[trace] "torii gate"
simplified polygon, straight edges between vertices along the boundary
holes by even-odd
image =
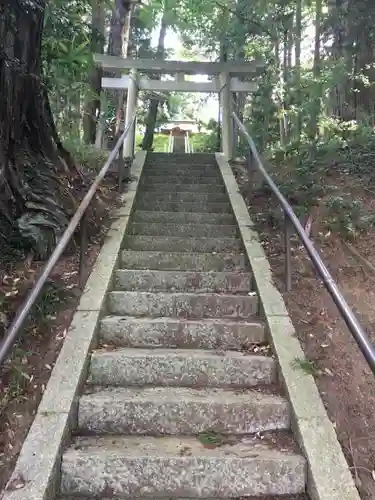
[[[138,91],[143,90],[163,92],[167,91],[192,92],[215,92],[219,94],[219,100],[222,118],[221,122],[223,151],[226,158],[231,160],[233,145],[232,124],[231,113],[232,105],[231,92],[253,92],[257,90],[257,85],[253,82],[244,82],[239,80],[238,75],[256,74],[264,65],[258,62],[239,62],[233,63],[182,61],[143,59],[128,59],[100,54],[94,54],[94,61],[106,71],[119,72],[129,71],[129,75],[123,75],[119,77],[102,77],[102,88],[121,89],[128,89],[125,123],[126,126],[131,120],[136,110]],[[135,130],[131,130],[124,141],[124,158],[132,158]],[[147,73],[161,73],[175,75],[175,79],[170,81],[154,80],[143,76],[139,76],[138,72]],[[212,81],[207,82],[185,81],[185,75],[202,74],[213,76]]]

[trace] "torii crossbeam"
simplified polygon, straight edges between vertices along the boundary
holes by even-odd
[[[94,54],[94,61],[105,70],[112,71],[121,76],[102,78],[102,88],[123,89],[128,89],[126,112],[126,125],[132,120],[136,107],[138,91],[143,90],[159,92],[214,92],[219,94],[220,107],[222,115],[222,129],[223,153],[229,160],[231,156],[233,140],[232,135],[231,105],[231,92],[255,92],[258,87],[256,83],[251,81],[241,81],[237,76],[254,75],[264,66],[259,61],[227,62],[223,63],[217,62],[155,60],[151,59],[128,59],[100,54]],[[131,157],[134,140],[134,131],[131,132],[124,141],[124,154],[125,158]],[[175,75],[174,80],[151,79],[138,73],[159,73]],[[185,79],[186,75],[192,74],[211,75],[211,81],[199,82]],[[130,71],[129,75],[123,74],[126,70]]]

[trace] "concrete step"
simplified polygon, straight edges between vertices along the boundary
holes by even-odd
[[[88,381],[89,385],[106,386],[142,386],[151,385],[160,386],[203,387],[232,387],[247,388],[258,385],[275,383],[276,377],[276,367],[275,360],[270,357],[234,351],[223,351],[187,349],[143,349],[123,348],[110,351],[106,348],[94,351],[91,358]]]
[[[229,214],[211,213],[210,214],[204,213],[176,212],[160,212],[150,211],[152,212],[137,210],[132,217],[132,222],[149,222],[162,223],[205,224],[231,225],[236,223],[233,215]]]
[[[170,184],[172,183],[181,184],[206,185],[216,185],[223,186],[224,184],[222,179],[220,175],[211,174],[209,175],[198,175],[193,173],[189,174],[184,174],[182,173],[178,175],[174,173],[165,171],[165,173],[161,172],[157,173],[152,173],[144,172],[140,181],[141,187],[145,184],[159,184],[166,183]]]
[[[208,213],[232,214],[232,209],[230,203],[227,201],[223,203],[211,203],[203,201],[197,202],[164,201],[155,201],[154,199],[150,200],[149,198],[143,197],[143,199],[137,201],[136,205],[138,210],[157,211],[171,212]]]
[[[206,238],[202,237],[198,238],[188,237],[158,236],[132,235],[125,235],[123,242],[124,249],[132,250],[145,251],[172,252],[205,253],[242,253],[243,247],[241,240],[234,238]]]
[[[108,294],[108,309],[111,314],[126,315],[138,317],[171,317],[191,319],[212,318],[218,318],[239,319],[246,320],[254,318],[258,311],[258,298],[256,294],[245,296],[210,294],[178,293],[158,293],[113,291]]]
[[[264,497],[256,499],[252,498],[246,500],[309,500],[306,494],[299,494],[297,495],[283,495],[279,499],[279,496],[275,498],[276,496],[264,498]],[[65,495],[63,496],[58,496],[55,500],[93,500],[93,499],[93,497],[81,496],[82,495],[76,496]],[[116,497],[120,500],[170,500],[170,497],[161,497],[157,499],[154,497]],[[94,500],[112,500],[114,499],[109,499],[108,497],[104,498],[103,497],[97,498],[97,496]],[[188,500],[187,498],[175,497],[175,500]],[[205,498],[205,500],[216,500],[216,498]],[[224,499],[226,500],[230,500],[230,496]],[[192,500],[199,500],[197,499],[189,499]]]
[[[238,229],[236,225],[223,225],[201,224],[192,224],[160,223],[144,223],[132,222],[128,230],[128,234],[133,235],[167,236],[179,237],[180,236],[185,238],[190,237],[197,238],[201,237],[210,238],[232,237],[237,238]]]
[[[115,273],[114,287],[118,290],[165,292],[183,291],[201,293],[220,293],[245,294],[252,290],[252,273],[216,272],[170,271],[144,270],[138,270],[118,269]]]
[[[265,326],[260,322],[251,322],[235,321],[219,319],[183,320],[175,318],[136,318],[117,316],[107,316],[102,319],[100,329],[100,339],[102,343],[118,346],[124,346],[138,348],[176,348],[197,349],[238,350],[245,349],[255,344],[266,342]]]
[[[125,499],[129,497],[206,498],[246,497],[259,495],[283,495],[305,493],[306,467],[305,459],[292,449],[286,448],[281,451],[276,447],[250,437],[245,437],[236,442],[214,447],[205,445],[198,437],[132,437],[109,436],[105,437],[88,437],[76,438],[69,449],[63,455],[61,466],[61,494],[89,496],[91,498],[105,497]]]
[[[82,395],[79,400],[78,413],[78,429],[80,433],[140,435],[148,434],[153,436],[168,435],[195,435],[207,431],[234,435],[290,429],[290,412],[289,403],[283,398],[277,395],[266,394],[253,390],[237,392],[214,388],[210,389],[196,389],[181,387],[150,387],[148,388],[115,388],[99,389],[92,393]]]
[[[197,271],[205,272],[214,271],[220,272],[233,271],[238,272],[249,271],[249,266],[244,254],[222,253],[217,254],[207,253],[199,253],[150,251],[140,251],[124,250],[121,255],[121,266],[128,269],[151,270],[166,270]]]
[[[150,199],[150,194],[146,192],[141,190],[137,197],[137,202],[143,203],[146,199],[151,207],[160,202],[179,202],[202,203],[200,202],[209,203],[224,203],[228,202],[228,198],[226,194],[222,193],[201,193],[183,192],[183,191],[172,193],[161,193],[153,194],[152,199]]]
[[[168,179],[168,181],[162,183],[158,182],[159,183],[146,182],[141,184],[141,192],[146,192],[151,193],[154,195],[162,193],[188,192],[199,193],[227,193],[223,184],[202,184],[198,183],[194,184],[187,180],[187,182],[175,182],[174,183],[172,179]]]

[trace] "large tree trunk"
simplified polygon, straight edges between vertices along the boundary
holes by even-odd
[[[156,126],[158,107],[158,99],[151,99],[148,114],[146,120],[146,124],[145,133],[142,142],[141,148],[146,151],[151,149],[153,144],[155,126]],[[168,14],[167,0],[166,0],[164,5],[164,9],[159,35],[158,44],[156,52],[156,59],[164,59],[165,45],[165,38],[168,26]],[[154,75],[153,79],[160,79],[162,75],[158,74]]]
[[[87,144],[94,144],[96,136],[96,125],[100,112],[100,99],[101,85],[102,69],[94,66],[89,73],[89,95],[86,102],[85,107],[83,123],[84,137],[84,142]],[[91,49],[93,53],[103,53],[105,37],[104,33],[105,23],[105,6],[103,0],[93,0],[92,3],[91,40]]]
[[[109,37],[108,49],[107,51],[108,55],[117,56],[126,58],[128,50],[130,32],[132,7],[132,0],[114,0],[114,5],[111,19],[111,23]],[[124,117],[124,106],[126,93],[123,89],[116,92],[116,117],[115,136],[117,137],[120,132],[120,124]]]
[[[74,166],[70,156],[62,146],[56,131],[46,91],[41,78],[41,41],[46,0],[16,1],[0,2],[0,198],[0,246],[3,252],[11,245],[17,243],[33,249],[42,257],[48,254],[67,223],[67,216],[75,204],[69,190],[70,171]]]

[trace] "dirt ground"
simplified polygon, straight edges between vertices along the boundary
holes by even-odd
[[[61,259],[51,275],[48,285],[32,315],[32,321],[27,325],[17,346],[1,371],[0,390],[0,493],[6,484],[28,431],[58,355],[82,291],[78,285],[79,249],[76,248]],[[7,315],[3,306],[0,311],[0,338],[26,293],[33,283],[44,263],[26,259],[22,262],[0,263],[0,299],[7,300]],[[89,242],[84,265],[84,277],[86,281],[92,269],[110,223],[110,212],[118,203],[118,194],[116,188],[115,179],[111,176],[100,189],[95,205],[95,209],[89,212]]]
[[[285,293],[283,289],[284,256],[283,247],[283,229],[277,217],[267,217],[269,213],[277,213],[278,209],[274,201],[267,196],[252,196],[242,171],[234,168],[237,179],[259,233],[274,274],[275,281],[285,300],[299,339],[309,362],[308,369],[314,376],[329,416],[335,427],[344,452],[363,500],[375,500],[375,379],[327,291],[316,276],[307,254],[298,242],[297,237],[293,238],[292,262],[293,266],[293,287],[291,292]],[[353,247],[362,256],[375,265],[375,228],[365,235],[360,235],[349,245],[324,227],[324,214],[318,209],[314,217],[311,238],[343,294],[371,338],[375,343],[375,274],[363,260],[353,256],[349,248]],[[344,179],[336,178],[330,181],[339,186],[342,193],[355,199],[359,198],[369,211],[374,211],[375,192],[348,180],[347,175]]]

